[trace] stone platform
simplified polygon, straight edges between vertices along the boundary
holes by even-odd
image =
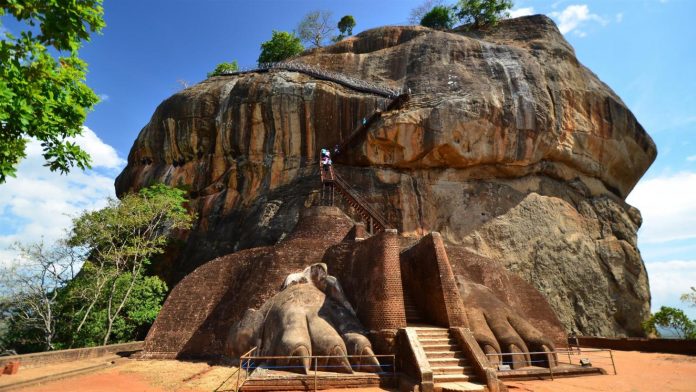
[[[378,387],[385,388],[397,386],[399,374],[394,375],[390,374],[382,374],[355,372],[351,374],[317,371],[316,374],[312,371],[308,374],[301,374],[285,371],[261,368],[253,372],[242,386],[239,391],[282,390],[320,390],[346,388],[355,388]]]

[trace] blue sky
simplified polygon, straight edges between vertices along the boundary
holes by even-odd
[[[292,30],[305,13],[318,9],[331,10],[336,18],[351,13],[357,21],[356,32],[382,25],[407,24],[410,10],[423,1],[370,0],[330,1],[257,0],[253,1],[209,0],[106,0],[104,6],[107,27],[82,49],[81,56],[91,65],[87,83],[104,99],[87,118],[85,136],[79,140],[95,157],[94,170],[62,176],[45,172],[37,158],[37,145],[20,168],[20,176],[0,187],[0,258],[8,259],[12,253],[2,250],[15,240],[54,239],[70,224],[70,217],[82,209],[102,207],[106,197],[113,194],[112,180],[118,173],[136,136],[161,101],[182,88],[181,80],[191,84],[201,81],[218,62],[236,60],[242,65],[253,65],[258,55],[260,43],[270,38],[271,30]],[[686,307],[678,301],[678,295],[696,284],[696,77],[696,28],[692,19],[696,12],[696,2],[687,0],[544,1],[516,0],[514,15],[542,13],[552,17],[576,51],[578,58],[618,93],[657,143],[659,157],[627,200],[643,212],[644,224],[639,233],[640,248],[649,271],[654,309],[662,305]],[[7,29],[19,28],[9,21],[3,20]],[[690,308],[689,314],[696,318],[696,309]]]

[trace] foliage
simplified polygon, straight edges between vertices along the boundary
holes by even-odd
[[[271,39],[261,44],[261,52],[258,59],[258,64],[282,61],[286,59],[300,54],[304,49],[301,43],[301,40],[292,33],[274,30]]]
[[[684,339],[696,339],[696,321],[690,320],[682,310],[670,307],[662,306],[658,312],[653,314],[648,320],[643,323],[643,327],[646,332],[659,336],[666,334],[660,333],[659,327],[668,331],[668,336],[675,336]]]
[[[408,20],[410,24],[420,24],[424,16],[430,11],[437,6],[444,6],[444,0],[425,0],[422,4],[414,8],[410,11],[410,15]]]
[[[307,13],[297,26],[298,37],[304,42],[317,48],[321,47],[325,41],[329,40],[334,30],[334,23],[331,19],[332,15],[330,11],[322,11],[318,10]]]
[[[696,289],[695,287],[691,287],[691,292],[683,294],[680,297],[681,301],[685,302],[691,306],[696,308]]]
[[[443,30],[451,29],[454,25],[455,21],[454,12],[451,7],[443,6],[435,6],[431,11],[424,15],[420,22],[420,24],[426,27]]]
[[[207,77],[221,75],[228,72],[233,72],[238,70],[238,65],[236,59],[235,61],[229,62],[223,62],[217,65],[215,69],[207,74]]]
[[[456,16],[465,23],[470,25],[475,29],[495,25],[501,19],[508,15],[507,11],[513,7],[513,0],[460,0],[455,8]]]
[[[15,244],[14,248],[21,254],[20,258],[12,264],[3,266],[0,278],[0,310],[9,335],[13,341],[18,342],[15,348],[22,350],[51,350],[55,348],[54,339],[56,334],[58,315],[58,293],[73,278],[82,260],[82,255],[75,249],[68,246],[62,241],[48,248],[42,242],[29,245]]]
[[[353,35],[353,29],[356,25],[356,21],[352,15],[345,15],[339,21],[337,26],[340,32],[341,36],[345,37]]]
[[[99,32],[104,26],[102,0],[57,1],[53,0],[0,0],[0,18],[10,14],[27,29],[16,35],[8,31],[0,34],[0,183],[5,183],[7,176],[15,176],[18,163],[26,156],[27,141],[32,138],[41,142],[46,165],[53,171],[67,172],[74,166],[84,169],[89,167],[90,156],[70,139],[81,134],[86,114],[98,101],[98,96],[84,83],[88,65],[77,56],[82,41],[89,41],[91,32]]]
[[[89,249],[90,259],[96,268],[96,279],[92,280],[96,286],[91,292],[89,304],[76,331],[79,333],[87,319],[91,310],[97,305],[105,290],[107,327],[103,339],[103,345],[108,343],[114,324],[127,302],[136,283],[153,256],[162,253],[170,238],[171,231],[189,228],[192,218],[185,209],[184,191],[159,184],[143,189],[137,194],[126,194],[120,201],[110,200],[104,209],[85,213],[73,221],[72,235],[70,241],[71,245]],[[122,275],[126,275],[129,282],[128,287],[123,295],[119,295],[120,289],[119,280]]]

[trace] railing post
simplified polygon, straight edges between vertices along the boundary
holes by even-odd
[[[614,372],[614,376],[615,375],[617,374],[612,350],[610,349],[609,351],[611,359]]]
[[[317,371],[318,365],[317,367],[318,361],[316,356],[314,359],[314,390],[317,391]]]

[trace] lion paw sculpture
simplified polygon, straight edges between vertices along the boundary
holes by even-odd
[[[307,267],[304,271],[291,274],[285,279],[280,292],[264,303],[259,310],[248,309],[240,321],[231,328],[227,341],[228,352],[237,357],[254,347],[258,348],[259,356],[283,356],[288,358],[275,359],[275,365],[290,370],[298,370],[305,373],[314,365],[310,356],[326,356],[315,360],[318,369],[329,369],[336,372],[352,373],[353,371],[376,372],[380,370],[379,363],[373,353],[370,341],[365,336],[365,331],[336,278],[328,274],[326,264],[318,263]]]

